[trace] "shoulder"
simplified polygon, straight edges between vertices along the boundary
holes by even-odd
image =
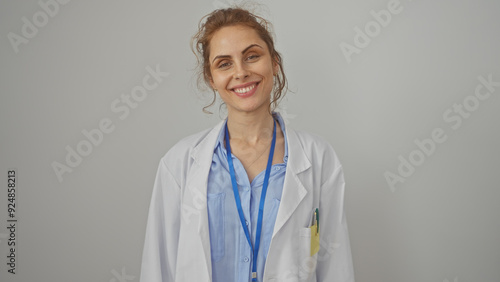
[[[162,158],[162,161],[180,161],[185,160],[189,157],[191,153],[208,135],[214,128],[209,128],[191,135],[184,137],[175,143],[166,153]]]
[[[184,186],[188,173],[194,165],[196,163],[200,162],[201,159],[205,160],[208,155],[213,153],[213,149],[215,145],[215,142],[220,126],[216,126],[185,137],[176,142],[166,153],[160,160],[159,170],[168,172],[176,180],[180,187]]]
[[[206,129],[196,133],[184,137],[175,143],[166,153],[160,161],[169,168],[174,170],[180,166],[192,165],[193,157],[201,154],[201,152],[207,152],[214,148],[216,139],[222,124],[222,121],[220,123],[211,128]]]
[[[290,134],[295,134],[297,138],[303,145],[315,147],[321,149],[333,149],[329,142],[322,136],[317,134],[306,131],[293,129],[290,129]]]
[[[289,137],[289,142],[297,142],[300,147],[304,152],[313,164],[320,164],[322,168],[327,167],[336,169],[342,166],[340,161],[335,151],[330,143],[327,139],[320,135],[313,133],[301,130],[290,129],[287,133]],[[297,148],[297,146],[292,146],[292,148]]]

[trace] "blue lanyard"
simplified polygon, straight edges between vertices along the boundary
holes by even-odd
[[[237,207],[241,224],[245,232],[246,237],[248,242],[250,246],[253,250],[252,265],[252,281],[257,282],[257,263],[256,265],[260,242],[264,205],[273,158],[276,139],[276,121],[274,120],[273,138],[267,164],[263,186],[261,193],[257,225],[255,246],[253,249],[248,228],[246,224],[243,212],[237,184],[235,174],[231,153],[227,123],[225,129],[227,158],[228,162],[235,200]]]

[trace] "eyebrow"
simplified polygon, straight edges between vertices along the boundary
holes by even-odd
[[[263,49],[263,47],[257,44],[252,44],[250,45],[244,49],[241,53],[243,54],[249,50],[251,48],[256,46],[262,49]],[[228,55],[219,55],[215,57],[212,61],[212,64],[216,59],[223,58],[229,58],[232,56]]]

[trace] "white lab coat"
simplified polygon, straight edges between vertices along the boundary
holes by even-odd
[[[289,282],[298,281],[353,282],[354,277],[348,233],[343,204],[344,196],[344,179],[341,165],[330,144],[320,137],[291,129],[285,125],[288,145],[288,159],[282,197],[277,216],[265,266],[264,281],[278,281]],[[207,180],[212,160],[215,143],[224,123],[222,120],[216,127],[184,138],[172,147],[160,161],[149,210],[141,270],[140,282],[197,282],[212,281],[210,244],[207,205]],[[314,208],[319,208],[320,220],[320,251],[314,255],[310,255],[310,227]],[[235,282],[233,281],[213,281],[217,282]]]

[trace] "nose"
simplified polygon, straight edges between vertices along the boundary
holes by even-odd
[[[235,64],[235,65],[233,77],[236,79],[242,79],[247,78],[250,74],[245,65],[246,64],[240,63]]]

